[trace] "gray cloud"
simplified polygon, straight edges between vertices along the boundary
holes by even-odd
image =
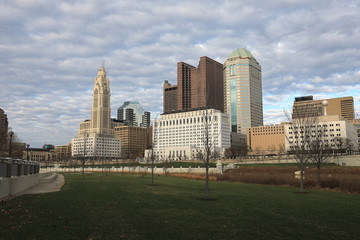
[[[112,94],[111,104],[113,118],[116,114],[116,110],[124,101],[137,100],[155,116],[162,111],[162,84],[165,79],[176,84],[176,62],[183,61],[196,66],[201,56],[208,56],[222,63],[234,49],[245,47],[252,52],[262,66],[265,123],[276,123],[281,121],[284,108],[288,109],[294,96],[311,94],[317,97],[335,97],[353,95],[356,99],[356,111],[359,112],[360,52],[358,41],[360,37],[360,26],[359,5],[352,1],[305,1],[287,0],[265,1],[258,0],[246,1],[164,1],[160,0],[154,1],[64,1],[53,3],[43,0],[18,0],[1,2],[0,29],[0,66],[3,70],[0,79],[1,91],[0,106],[8,115],[10,124],[22,140],[28,142],[33,146],[40,146],[45,143],[66,144],[75,136],[81,121],[90,117],[93,82],[103,58],[109,76]]]

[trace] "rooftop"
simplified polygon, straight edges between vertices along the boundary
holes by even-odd
[[[239,48],[241,49],[237,49],[233,51],[229,57],[229,58],[236,57],[242,57],[240,58],[246,57],[255,59],[255,58],[248,50],[244,48]]]

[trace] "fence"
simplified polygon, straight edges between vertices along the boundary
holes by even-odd
[[[17,176],[23,176],[35,174],[39,173],[40,169],[40,164],[37,162],[30,161],[18,159],[6,158],[0,158],[0,178],[9,178]]]
[[[136,173],[151,173],[151,167],[147,166],[125,166],[117,168],[115,167],[108,168],[104,168],[104,171],[101,167],[95,168],[85,167],[84,170],[86,172],[116,172],[121,173],[119,172]],[[199,166],[197,167],[182,167],[176,168],[172,167],[166,168],[162,167],[158,167],[154,166],[154,174],[161,174],[182,173],[205,174],[206,170],[205,168]],[[209,174],[221,174],[228,169],[235,168],[235,164],[230,164],[225,166],[218,162],[215,168],[209,168]],[[45,168],[44,171],[67,172],[82,172],[82,167],[74,168],[69,168],[53,167],[51,168]]]

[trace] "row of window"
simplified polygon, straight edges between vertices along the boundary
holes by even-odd
[[[328,124],[324,124],[320,125],[322,124],[314,125],[316,124],[309,126],[293,126],[295,127],[290,126],[289,129],[298,129],[298,128],[302,129],[307,128],[324,127],[328,127]],[[340,126],[340,123],[336,123],[335,126]],[[335,125],[333,124],[329,124],[330,127],[332,127]]]

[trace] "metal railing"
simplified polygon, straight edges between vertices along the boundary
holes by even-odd
[[[40,164],[37,162],[18,159],[6,158],[0,158],[0,178],[10,178],[15,176],[19,176],[35,174],[39,173],[40,169]]]

